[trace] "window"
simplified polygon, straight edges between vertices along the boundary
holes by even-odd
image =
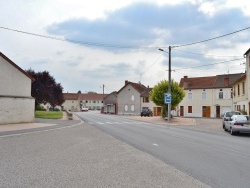
[[[223,99],[223,91],[224,90],[220,89],[219,94],[219,99]]]
[[[132,95],[131,98],[132,101],[136,100],[135,99],[134,95]]]
[[[96,103],[96,101],[93,101],[93,103]]]
[[[206,100],[206,93],[203,89],[202,96],[202,100]]]
[[[242,93],[244,96],[245,92],[245,83],[243,81],[242,86]]]
[[[192,93],[188,93],[188,99],[191,100],[192,100]]]
[[[188,113],[192,113],[192,106],[188,106]]]
[[[231,89],[231,93],[230,94],[231,98],[233,98],[233,89]]]
[[[135,108],[135,106],[133,105],[131,105],[131,111],[134,112]]]
[[[240,94],[240,85],[238,83],[237,87],[238,85],[238,97]]]
[[[128,105],[125,105],[124,109],[126,113],[128,110]]]
[[[147,97],[143,97],[143,103],[149,103],[149,98]]]

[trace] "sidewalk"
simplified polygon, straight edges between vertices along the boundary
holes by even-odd
[[[57,125],[56,123],[52,123],[56,121],[56,120],[49,120],[45,122],[40,122],[26,123],[10,124],[0,124],[0,132],[12,131],[19,130],[31,129],[36,128],[47,127]],[[66,113],[64,111],[63,116],[63,118],[59,120],[68,120],[67,117]],[[78,116],[77,118],[74,114],[73,116],[73,120],[78,120]]]

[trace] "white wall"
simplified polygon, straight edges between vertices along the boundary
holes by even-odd
[[[32,122],[34,121],[35,101],[33,98],[14,98],[0,97],[0,124],[22,123],[28,122]]]
[[[0,95],[19,96],[23,96],[28,97],[26,96],[31,96],[31,79],[21,72],[11,64],[4,59],[0,56]]]

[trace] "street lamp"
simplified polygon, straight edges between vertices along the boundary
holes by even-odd
[[[171,46],[169,46],[169,51],[167,52],[161,48],[157,49],[163,52],[168,53],[169,57],[169,66],[168,64],[169,68],[168,81],[169,81],[168,86],[168,91],[171,97]],[[170,102],[168,104],[168,122],[170,122],[171,118],[171,99]]]

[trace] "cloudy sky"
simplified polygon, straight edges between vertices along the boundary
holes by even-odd
[[[152,87],[160,81],[168,78],[168,47],[171,46],[172,79],[178,83],[183,76],[193,77],[210,76],[219,74],[236,73],[244,72],[245,68],[243,55],[250,47],[250,3],[246,0],[133,0],[45,0],[10,0],[6,1],[0,0],[0,51],[22,68],[26,70],[30,68],[37,72],[47,70],[63,87],[65,92],[76,92],[80,90],[83,92],[94,91],[102,94],[104,84],[105,93],[119,90],[124,84],[125,80],[140,82],[146,86]],[[161,47],[165,52],[159,51]],[[207,39],[218,38],[214,40]]]

